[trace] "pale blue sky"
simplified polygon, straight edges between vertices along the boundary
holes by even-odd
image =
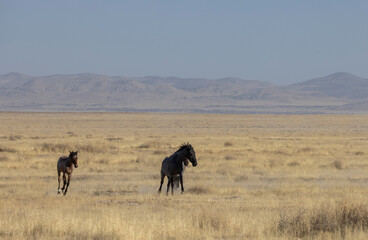
[[[340,71],[349,72],[368,79],[368,1],[364,0],[304,0],[260,0],[256,1],[224,0],[168,0],[142,1],[138,0],[104,1],[87,0],[83,1],[69,0],[55,1],[27,0],[0,0],[0,73],[17,72],[33,75],[66,74],[86,72],[110,75],[119,75],[135,77],[151,75],[164,76],[215,78],[230,77],[237,77],[245,79],[267,81],[279,84],[298,82]]]

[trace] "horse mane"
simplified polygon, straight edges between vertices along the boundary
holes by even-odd
[[[77,152],[70,151],[69,157],[72,157],[73,155],[77,155]]]
[[[192,149],[192,148],[191,144],[187,143],[183,143],[176,152],[178,152],[186,148],[188,149]]]

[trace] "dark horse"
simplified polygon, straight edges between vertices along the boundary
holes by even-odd
[[[63,192],[64,190],[64,195],[66,195],[70,182],[72,173],[73,171],[73,164],[77,169],[78,167],[78,155],[77,157],[78,152],[77,151],[75,152],[70,152],[69,156],[64,156],[60,157],[57,163],[58,181],[58,194],[60,194],[62,190]],[[63,173],[63,179],[64,183],[62,188],[60,190],[61,172]],[[68,181],[66,181],[66,173],[68,176]]]
[[[192,146],[188,143],[182,145],[176,152],[169,157],[167,157],[163,160],[161,170],[161,179],[160,186],[158,191],[160,194],[165,176],[169,177],[168,178],[167,190],[166,194],[168,194],[170,185],[173,193],[174,178],[178,177],[181,185],[181,192],[184,193],[183,180],[183,172],[185,168],[189,163],[188,160],[191,162],[194,167],[197,166],[197,162],[195,152]]]

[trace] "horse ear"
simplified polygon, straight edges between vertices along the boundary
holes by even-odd
[[[68,152],[71,154],[71,151]]]
[[[78,154],[78,151],[76,151],[76,154]]]

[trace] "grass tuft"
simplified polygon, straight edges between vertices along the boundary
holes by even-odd
[[[16,141],[21,139],[23,137],[19,135],[11,135],[9,138],[10,141]]]
[[[4,162],[9,160],[9,157],[5,155],[0,155],[0,162]]]
[[[109,150],[111,149],[109,148],[104,148],[101,146],[88,144],[84,145],[75,144],[77,145],[67,144],[63,144],[59,143],[55,144],[51,143],[43,143],[41,146],[41,151],[44,152],[50,152],[67,154],[70,151],[76,151],[84,153],[103,153]]]
[[[150,141],[152,142],[148,142],[140,144],[137,148],[144,149],[160,148],[161,146],[160,142],[154,141]]]
[[[341,160],[335,160],[332,164],[336,169],[341,170],[343,169],[343,164]]]
[[[249,177],[247,176],[237,176],[234,180],[234,182],[247,182],[249,179]]]
[[[328,204],[324,204],[318,207],[311,209],[306,209],[302,208],[293,213],[288,212],[284,212],[281,214],[277,224],[278,231],[284,234],[299,238],[310,237],[323,233],[329,232],[330,233],[336,233],[338,232],[343,236],[347,230],[359,230],[368,231],[368,204],[359,204],[344,202],[330,205]]]
[[[234,145],[232,142],[227,141],[224,143],[224,147],[230,147]]]
[[[300,166],[300,163],[296,161],[293,161],[287,164],[289,167],[293,167]]]
[[[18,151],[12,148],[8,148],[3,146],[0,146],[0,152],[4,152],[15,153]]]
[[[211,192],[208,188],[201,186],[196,186],[192,187],[185,191],[192,194],[199,194],[197,195],[203,194],[207,194]]]

